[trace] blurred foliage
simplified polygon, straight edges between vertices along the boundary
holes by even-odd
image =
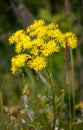
[[[2,112],[3,110],[2,105],[7,106],[13,106],[13,107],[17,106],[17,111],[16,109],[13,116],[11,113],[9,116],[7,112],[4,116],[3,113],[0,113],[1,118],[0,119],[0,129],[4,130],[8,127],[9,130],[11,129],[14,130],[18,128],[19,130],[25,130],[27,127],[24,122],[27,119],[26,114],[22,115],[19,113],[20,111],[18,108],[19,104],[23,109],[22,99],[21,94],[22,96],[22,89],[24,86],[22,80],[22,76],[14,75],[12,75],[10,70],[11,62],[11,58],[15,53],[13,47],[11,47],[8,43],[8,37],[14,32],[21,28],[22,28],[18,22],[16,16],[13,11],[10,4],[10,1],[2,0],[0,0],[0,111]],[[75,85],[77,93],[76,102],[79,102],[81,97],[79,89],[80,87],[80,82],[79,78],[80,68],[83,68],[83,61],[81,60],[83,57],[83,13],[82,0],[70,0],[71,3],[72,17],[71,21],[68,21],[68,19],[65,12],[64,0],[59,0],[61,1],[56,0],[54,3],[55,12],[53,15],[52,13],[49,0],[23,0],[23,1],[25,5],[35,17],[35,19],[44,19],[47,23],[51,22],[59,24],[59,26],[63,32],[69,31],[69,22],[71,22],[72,24],[72,30],[78,37],[79,44],[77,49],[79,49],[79,55],[77,54],[76,50],[72,51],[74,52],[75,68]],[[65,59],[63,49],[62,52],[56,55],[52,55],[52,63],[51,67],[55,80],[64,87],[65,87],[65,67],[64,62],[65,64]],[[31,88],[33,92],[32,95],[35,95],[31,98],[33,98],[33,103],[35,106],[34,99],[35,96],[35,102],[39,102],[39,100],[37,100],[37,93],[43,93],[44,88],[45,90],[45,85],[43,84],[42,83],[34,72],[31,72],[24,70],[25,74],[25,81]],[[83,128],[83,124],[81,123],[76,126],[75,125],[75,130],[82,130]],[[79,57],[81,61],[81,67],[77,61]],[[63,127],[68,130],[68,126],[64,125]],[[18,121],[20,125],[15,127],[15,126]],[[12,115],[14,118],[16,120],[12,120]],[[33,79],[34,76],[34,81]]]
[[[62,11],[61,13],[58,13],[54,15],[51,14],[48,10],[44,9],[40,9],[38,14],[39,18],[45,19],[45,21],[50,22],[52,22],[58,24],[62,31],[65,32],[69,30],[69,22],[65,12]],[[73,26],[72,30],[74,33],[78,33],[77,21],[77,17],[73,12],[72,14],[72,19],[71,23],[72,21],[72,26]],[[43,14],[44,14],[44,15],[43,16]]]
[[[21,28],[21,27],[17,21],[16,17],[11,7],[10,2],[9,0],[8,2],[5,0],[1,0],[0,3],[0,62],[0,77],[4,78],[3,72],[4,73],[11,73],[10,68],[11,57],[15,54],[13,47],[9,46],[8,42],[8,38],[12,33]],[[57,13],[53,14],[50,13],[50,9],[48,8],[50,3],[49,0],[46,1],[42,0],[34,0],[36,1],[30,0],[26,0],[22,1],[24,2],[26,6],[30,11],[30,13],[34,14],[35,18],[42,19],[42,17],[45,21],[50,22],[58,23],[62,31],[65,32],[69,30],[69,22],[71,21],[68,21],[65,11],[64,4],[63,0],[61,0],[58,4],[58,1],[54,2],[55,3],[54,6],[57,11]],[[52,67],[55,78],[58,80],[59,80],[61,76],[62,78],[63,81],[63,74],[65,80],[65,73],[62,73],[62,75],[59,74],[58,70],[60,70],[60,71],[65,69],[64,66],[65,61],[64,57],[64,53],[62,50],[62,53],[57,55],[58,56],[54,55],[53,58],[53,63]],[[80,6],[77,6],[79,2],[78,0],[74,0],[72,1],[71,2],[71,6],[73,10],[72,17],[72,31],[77,34],[80,35],[79,31],[78,30],[77,17],[76,12],[79,7]],[[82,52],[82,47],[80,47],[81,49],[81,54]],[[16,84],[15,82],[15,86],[17,86]],[[12,88],[13,90],[13,87],[9,87]],[[76,7],[76,11],[75,9]]]
[[[26,5],[35,16],[37,16],[37,14],[40,8],[45,8],[45,4],[44,0],[34,0],[36,1],[30,0],[24,0],[25,5]]]
[[[14,56],[14,52],[13,48],[8,45],[8,36],[10,35],[17,30],[21,28],[12,9],[9,0],[8,2],[4,0],[1,0],[0,3],[0,11],[1,9],[0,14],[0,47],[1,45],[0,50],[1,50],[0,53],[0,58],[2,62],[1,62],[0,66],[0,70],[3,70],[8,72],[9,70],[10,72],[10,60],[12,56],[13,54]],[[33,15],[34,13],[35,18],[39,18],[39,19],[43,18],[44,19],[48,22],[51,22],[58,23],[60,27],[63,31],[64,32],[68,31],[69,29],[69,22],[66,16],[65,11],[62,6],[62,9],[59,6],[63,5],[64,2],[61,0],[59,4],[57,0],[55,3],[55,9],[56,9],[60,8],[60,9],[57,14],[52,15],[49,10],[46,9],[47,5],[49,4],[48,1],[38,0],[34,0],[36,1],[30,0],[31,1],[24,0],[24,2],[26,6],[31,12]],[[76,33],[78,33],[78,28],[76,18],[77,16],[74,14],[72,14],[72,22],[71,20],[72,24],[73,28],[72,28],[73,30],[72,31]],[[62,11],[63,8],[64,11]],[[73,3],[72,4],[73,6]]]

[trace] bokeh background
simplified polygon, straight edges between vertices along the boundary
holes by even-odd
[[[21,76],[17,75],[12,75],[10,70],[11,64],[11,57],[15,55],[14,48],[14,47],[9,45],[8,40],[8,38],[11,34],[20,29],[26,29],[26,27],[30,25],[35,19],[43,19],[48,23],[52,22],[58,24],[59,24],[59,28],[64,32],[71,31],[76,34],[78,39],[77,47],[74,51],[73,49],[74,63],[74,76],[76,95],[76,102],[82,102],[83,100],[83,0],[0,0],[0,110],[2,104],[5,106],[15,106],[21,103],[21,93],[23,85],[22,81]],[[65,73],[63,73],[65,69],[64,66],[64,59],[63,52],[60,53],[60,54],[53,56],[53,69],[54,75],[57,81],[63,83],[65,78]],[[27,82],[31,82],[28,80],[27,78]],[[40,83],[39,86],[41,86]],[[40,89],[42,88],[37,88]]]

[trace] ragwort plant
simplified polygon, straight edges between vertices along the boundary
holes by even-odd
[[[15,48],[16,56],[14,56],[11,60],[11,70],[13,74],[19,73],[23,73],[23,68],[27,68],[35,72],[39,77],[45,84],[47,87],[45,94],[43,95],[40,94],[39,99],[39,104],[41,104],[42,110],[39,112],[34,109],[34,111],[29,105],[29,96],[31,99],[29,89],[27,85],[23,88],[23,95],[24,105],[28,118],[29,122],[28,127],[28,130],[30,126],[33,130],[56,130],[60,129],[60,123],[62,118],[62,114],[65,106],[64,98],[65,94],[65,90],[59,86],[58,87],[55,83],[51,72],[49,72],[48,65],[49,65],[48,60],[50,56],[54,53],[60,53],[60,52],[62,48],[65,49],[66,63],[66,82],[68,85],[69,87],[70,77],[70,72],[68,55],[67,50],[68,52],[68,48],[76,48],[77,43],[77,39],[75,35],[72,32],[62,33],[57,24],[52,23],[50,24],[46,24],[44,20],[35,20],[32,25],[31,25],[25,30],[21,30],[17,31],[9,37],[9,43],[15,45]],[[70,100],[70,95],[69,97],[69,102]],[[31,101],[30,99],[30,103],[32,103]],[[71,126],[71,121],[70,124]]]

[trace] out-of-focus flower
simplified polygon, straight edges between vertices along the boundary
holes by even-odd
[[[30,94],[30,90],[28,88],[24,88],[23,91],[23,95],[29,95]]]
[[[47,118],[48,120],[52,119],[52,114],[47,114]]]
[[[75,109],[79,109],[83,107],[83,102],[81,102],[75,105]]]
[[[65,90],[63,88],[62,90],[61,88],[60,93],[64,95],[65,94]]]

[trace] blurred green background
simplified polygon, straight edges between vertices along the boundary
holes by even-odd
[[[23,85],[22,81],[22,77],[18,75],[12,75],[10,70],[11,64],[11,57],[15,55],[14,48],[14,47],[9,45],[8,42],[8,37],[13,33],[19,29],[23,28],[24,29],[32,23],[34,19],[44,19],[47,23],[52,22],[58,24],[59,24],[59,28],[64,32],[71,31],[76,34],[78,39],[77,47],[74,51],[73,49],[74,61],[74,72],[75,80],[76,98],[76,102],[78,102],[83,101],[83,0],[0,0],[0,101],[0,105],[2,104],[5,106],[14,106],[20,104],[21,100],[21,93]],[[53,55],[53,60],[52,64],[53,70],[54,75],[57,81],[64,85],[65,75],[65,70],[64,63],[65,61],[64,56],[64,52],[62,51],[61,53],[57,55]],[[29,76],[27,81],[30,85],[31,76]]]

